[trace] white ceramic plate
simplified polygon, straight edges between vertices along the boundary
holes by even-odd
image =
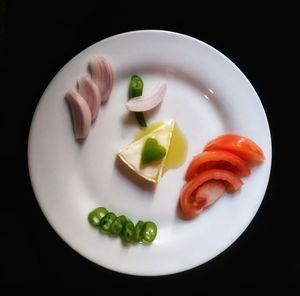
[[[206,262],[222,252],[239,237],[252,220],[262,201],[268,182],[271,164],[271,138],[266,116],[258,96],[246,77],[231,61],[215,49],[200,41],[177,33],[162,31],[137,31],[119,35],[100,41],[80,53],[64,66],[47,87],[36,109],[30,131],[28,153],[30,176],[39,205],[50,223],[60,236],[77,252],[94,262],[111,270],[134,275],[159,275],[170,274],[190,269]],[[127,176],[115,162],[117,151],[132,141],[134,135],[140,128],[128,113],[124,105],[127,99],[129,82],[131,74],[139,74],[144,80],[144,93],[150,92],[160,81],[166,81],[168,88],[167,94],[160,108],[147,117],[149,123],[163,120],[174,119],[187,138],[188,144],[187,161],[179,169],[167,171],[155,189],[141,186]],[[233,195],[225,195],[193,221],[182,221],[176,214],[179,193],[184,183],[184,176],[187,166],[193,155],[200,153],[207,142],[222,133],[226,132],[242,134],[254,140],[265,151],[266,161],[252,170],[252,174],[245,179],[241,190]],[[114,71],[115,81],[109,102],[102,109],[85,142],[81,145],[74,140],[69,109],[64,98],[65,92],[76,87],[76,80],[87,73],[87,63],[94,55],[104,55],[110,62]],[[155,221],[160,229],[155,242],[149,246],[141,245],[124,246],[119,238],[114,238],[101,234],[89,225],[87,218],[88,213],[97,206],[103,206],[118,214],[125,214],[135,222],[141,219]]]

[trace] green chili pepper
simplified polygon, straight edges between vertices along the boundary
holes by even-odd
[[[144,222],[139,220],[136,225],[129,219],[125,215],[121,215],[117,217],[113,212],[109,212],[106,208],[102,207],[98,207],[89,213],[88,218],[89,223],[94,226],[99,228],[103,233],[110,234],[114,236],[119,236],[122,238],[123,242],[127,244],[133,242],[141,242],[149,244],[153,242],[157,234],[157,227],[155,223],[151,221]]]
[[[144,222],[140,220],[135,226],[134,230],[133,239],[134,242],[138,242],[142,241],[143,237],[142,232],[145,222]]]
[[[142,79],[138,76],[137,75],[133,75],[131,78],[129,92],[130,99],[136,97],[141,96],[143,92],[143,83]],[[135,114],[135,116],[138,122],[141,127],[147,127],[146,121],[144,116],[143,112],[134,112]]]
[[[134,226],[133,222],[129,219],[128,218],[122,232],[122,238],[124,242],[129,243],[132,241],[134,230]]]
[[[110,228],[113,223],[116,219],[117,218],[115,214],[111,212],[109,212],[101,219],[100,224],[100,229],[106,233],[108,233],[110,230]]]
[[[154,240],[157,234],[157,227],[155,223],[151,221],[148,221],[147,223],[146,221],[143,227],[142,232],[143,242],[150,243]]]
[[[110,232],[111,234],[116,236],[120,235],[127,220],[126,216],[122,215],[120,216],[119,216],[115,219],[110,228]]]
[[[141,159],[141,164],[147,164],[150,162],[160,160],[164,158],[166,154],[166,148],[161,145],[155,138],[148,138],[145,142],[143,147]]]
[[[88,220],[90,224],[96,227],[98,227],[100,224],[101,219],[108,213],[108,210],[106,208],[102,207],[99,207],[90,212],[88,216]]]

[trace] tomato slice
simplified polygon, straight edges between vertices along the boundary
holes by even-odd
[[[180,195],[179,204],[181,211],[183,217],[187,219],[192,219],[197,215],[205,208],[214,202],[223,194],[221,186],[222,183],[224,187],[223,189],[229,191],[237,191],[242,186],[243,182],[238,175],[230,171],[222,169],[212,169],[203,171],[197,175],[184,185]],[[207,183],[212,180],[218,180],[222,182],[214,183]]]
[[[214,151],[205,151],[195,156],[190,163],[185,176],[186,181],[188,181],[192,178],[197,174],[205,170],[210,169],[218,168],[223,169],[227,169],[241,176],[248,176],[250,173],[250,169],[247,163],[242,159],[238,156],[230,152],[222,150],[216,150]]]
[[[235,154],[241,158],[254,164],[261,162],[265,159],[264,154],[262,150],[255,142],[248,138],[237,134],[224,134],[212,140],[205,146],[204,151],[223,150],[231,152]]]
[[[202,185],[198,187],[198,188],[195,192],[195,201],[198,203],[205,202],[203,209],[211,205],[212,204],[221,197],[226,190],[227,185],[225,181],[219,180],[209,180]]]

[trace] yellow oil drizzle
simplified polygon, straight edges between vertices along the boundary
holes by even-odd
[[[187,148],[187,142],[185,137],[181,131],[180,130],[176,123],[175,123],[170,144],[163,170],[164,172],[168,170],[168,169],[177,168],[181,166],[184,162],[186,158]],[[135,140],[139,139],[148,134],[159,127],[165,123],[163,122],[158,122],[147,126],[147,128],[143,129],[136,134],[135,136]]]
[[[151,124],[147,126],[148,127],[142,129],[135,134],[134,140],[137,140],[152,132],[154,130],[158,128],[165,123],[163,122],[158,122]]]
[[[185,137],[181,131],[180,130],[176,123],[175,124],[171,140],[169,149],[165,163],[164,170],[165,171],[172,168],[177,168],[181,166],[184,162],[186,158],[187,148],[187,142]]]

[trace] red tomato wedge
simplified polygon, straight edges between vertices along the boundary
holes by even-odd
[[[236,134],[224,134],[212,140],[204,147],[204,151],[223,150],[228,151],[238,156],[246,161],[256,164],[262,162],[265,158],[264,154],[261,148],[253,141],[246,137]]]
[[[197,175],[184,185],[180,195],[179,203],[181,211],[183,217],[187,219],[191,219],[198,215],[203,209],[207,207],[213,203],[222,195],[225,190],[230,191],[235,191],[239,190],[243,183],[238,175],[228,170],[220,169],[210,169],[202,172]],[[210,182],[217,180],[219,182]]]
[[[195,192],[195,200],[198,204],[199,203],[203,202],[204,206],[202,209],[203,209],[209,206],[215,202],[218,198],[222,196],[222,195],[226,190],[227,185],[225,181],[219,180],[209,180],[211,181],[207,181],[200,186]]]
[[[190,163],[187,170],[185,178],[187,182],[192,179],[196,175],[204,170],[218,168],[223,169],[227,169],[235,173],[240,176],[248,176],[250,173],[250,169],[247,163],[242,159],[238,156],[230,152],[222,150],[216,150],[214,151],[205,151],[195,156]]]

